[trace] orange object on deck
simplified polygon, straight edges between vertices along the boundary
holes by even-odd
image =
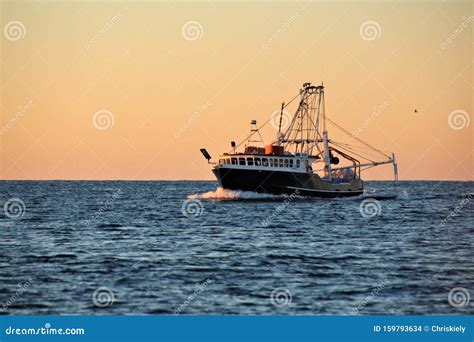
[[[270,155],[280,156],[283,155],[284,149],[284,147],[283,146],[273,145],[267,145],[265,149],[265,154]]]

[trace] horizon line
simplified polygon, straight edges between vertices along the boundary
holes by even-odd
[[[177,182],[175,181],[191,182],[195,181],[200,182],[217,182],[217,180],[207,179],[0,179],[0,181],[33,181],[37,182],[56,181],[89,181],[93,182],[106,181],[127,181],[131,182],[135,181],[138,182],[142,181],[151,182],[159,182],[157,181],[166,182]],[[389,179],[385,180],[373,179],[367,179],[363,182],[371,181],[369,182],[409,182],[422,181],[426,182],[433,181],[456,182],[474,182],[474,179],[467,179],[465,180],[459,179],[402,179],[397,180]]]

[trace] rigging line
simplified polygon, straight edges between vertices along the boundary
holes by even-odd
[[[374,147],[360,139],[356,137],[346,130],[328,118],[326,117],[327,120],[334,125],[340,129],[344,132],[352,137],[356,140],[360,142],[378,152],[382,154],[388,158],[390,158],[390,156],[389,156],[383,152]]]
[[[345,153],[353,154],[365,160],[375,163],[376,162],[372,160],[349,149],[345,147],[334,144],[336,146],[345,151],[347,152]]]
[[[237,149],[239,147],[244,143],[250,139],[255,133],[255,131],[246,136],[246,138],[244,139],[236,145],[235,149]],[[259,133],[261,139],[261,136],[259,130],[267,124],[271,119],[270,117],[264,124],[257,128],[258,133]],[[234,149],[230,150],[228,151],[231,152],[234,150]],[[263,139],[262,140],[263,142]]]
[[[243,144],[251,138],[255,132],[246,136],[246,138],[244,139],[236,145],[236,148],[240,147]],[[283,110],[284,109],[288,106],[297,98],[302,94],[298,93],[297,95],[293,97],[290,101],[283,106]],[[266,120],[263,124],[256,128],[259,130],[265,126],[272,119],[271,115],[270,118]],[[295,114],[292,122],[293,122],[297,115],[299,108],[299,106]],[[304,101],[305,97],[303,97],[301,101],[302,102]],[[231,152],[232,150],[228,151]],[[290,126],[291,128],[291,123]]]
[[[365,156],[358,153],[356,153],[360,151],[355,151],[349,148],[345,147],[335,144],[334,145],[339,147],[339,148],[343,149],[349,153],[351,153],[360,157],[366,160],[371,162],[376,163],[376,161],[369,158]],[[374,157],[376,158],[378,156],[374,156],[372,155],[369,157]]]
[[[372,148],[360,146],[348,144],[346,143],[339,142],[333,141],[337,143],[338,143],[342,145],[349,146],[355,148],[368,150],[372,150]],[[385,153],[389,153],[387,152],[385,151]],[[334,140],[330,140],[332,141]],[[374,152],[376,152],[375,150]]]
[[[247,135],[245,139],[244,139],[236,145],[236,148],[240,147],[241,145],[247,141],[248,141],[248,139],[252,137],[254,133],[250,133],[252,134]],[[293,102],[300,94],[299,93],[294,97],[289,101],[289,102],[284,105],[283,109],[285,108]],[[259,130],[265,126],[272,119],[271,115],[270,118],[266,120],[263,124],[258,127],[257,130]],[[230,151],[232,151],[231,149]]]
[[[332,141],[330,142],[333,144],[341,147],[344,146],[345,146],[345,148],[352,151],[356,151],[362,153],[363,153],[372,157],[377,158],[381,156],[373,153],[370,153],[365,151],[361,151],[357,149],[357,148],[350,145],[347,145]]]
[[[378,158],[383,157],[385,159],[386,157],[379,154],[371,153],[370,153],[366,151],[362,151],[355,149],[353,149],[349,147],[342,145],[337,145],[343,147],[344,146],[345,148],[354,152],[361,153],[366,156],[376,159],[380,159]]]
[[[367,160],[373,163],[375,163],[375,161],[361,155],[351,150],[346,147],[340,146],[338,144],[332,143],[335,145],[344,150],[345,150],[350,153],[354,154],[359,157],[363,159]]]
[[[284,105],[283,109],[285,108],[293,102],[300,94],[299,93],[287,103]]]
[[[377,165],[371,165],[361,168],[361,172],[376,166]]]

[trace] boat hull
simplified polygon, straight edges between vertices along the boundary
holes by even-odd
[[[344,197],[361,195],[363,192],[363,182],[359,179],[355,179],[348,183],[335,184],[331,182],[323,180],[317,174],[285,171],[263,170],[251,170],[227,168],[217,166],[213,168],[213,172],[222,188],[231,190],[248,191],[271,194],[291,194],[296,193],[303,196],[324,197]]]

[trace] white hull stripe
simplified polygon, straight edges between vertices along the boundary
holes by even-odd
[[[287,186],[287,188],[297,190],[309,191],[313,192],[317,192],[336,193],[350,193],[359,192],[363,192],[363,190],[344,191],[326,190],[319,190],[315,189],[301,188],[297,187]]]

